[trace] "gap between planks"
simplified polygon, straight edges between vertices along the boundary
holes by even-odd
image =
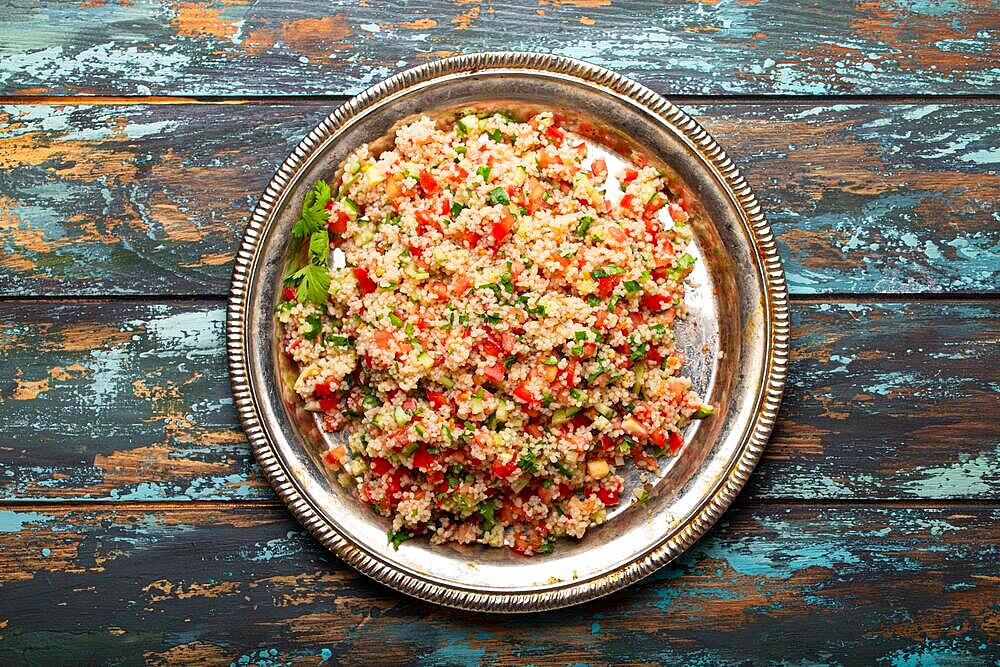
[[[275,509],[286,508],[285,504],[278,499],[244,500],[229,500],[117,501],[113,499],[32,500],[0,500],[0,511],[91,511],[105,509],[119,511],[216,511],[240,509]],[[751,499],[741,495],[730,505],[730,509],[741,508],[766,507],[812,508],[816,509],[854,507],[897,509],[1000,509],[1000,500],[988,501],[971,498],[937,499],[933,500],[907,499],[827,499],[819,501],[812,499],[786,498]]]
[[[878,304],[931,302],[952,303],[976,303],[1000,301],[1000,291],[986,291],[988,292],[948,293],[889,293],[813,294],[790,294],[788,297],[791,302],[804,305],[828,304]],[[35,302],[68,303],[154,303],[199,302],[225,304],[229,298],[229,294],[195,294],[112,294],[90,295],[63,295],[47,294],[24,296],[0,295],[0,303],[29,304]]]
[[[111,106],[134,105],[188,105],[193,104],[216,105],[289,104],[340,104],[350,99],[350,95],[332,94],[328,95],[196,96],[90,96],[0,95],[0,105],[104,105]],[[903,95],[765,95],[663,95],[677,105],[702,105],[823,104],[862,104],[907,105],[941,104],[960,105],[1000,105],[1000,95],[931,95],[925,96]]]

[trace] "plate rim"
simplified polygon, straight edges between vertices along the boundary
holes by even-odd
[[[396,590],[430,602],[466,610],[505,613],[533,612],[570,606],[610,594],[648,576],[687,550],[716,522],[742,489],[760,458],[777,417],[787,373],[790,322],[786,283],[774,236],[754,194],[737,167],[709,133],[683,111],[647,87],[608,69],[564,56],[527,52],[485,52],[449,57],[402,71],[372,86],[334,109],[294,147],[267,185],[247,225],[235,259],[227,306],[226,343],[231,388],[238,416],[256,458],[272,488],[296,518],[323,546],[365,575]],[[267,423],[258,409],[249,359],[247,309],[260,242],[287,185],[318,148],[334,139],[342,130],[373,107],[402,92],[447,76],[505,70],[560,76],[598,88],[635,103],[681,135],[723,186],[753,241],[756,268],[762,278],[767,346],[761,383],[755,411],[731,465],[712,490],[673,535],[626,564],[604,574],[549,590],[505,593],[480,592],[468,587],[442,585],[396,568],[369,554],[330,525],[290,478],[271,441]]]

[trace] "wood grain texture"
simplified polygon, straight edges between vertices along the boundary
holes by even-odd
[[[384,588],[355,573],[319,546],[282,508],[261,505],[239,508],[0,510],[0,663],[61,663],[74,654],[95,662],[173,664],[198,660],[227,664],[369,664],[376,655],[380,664],[655,664],[767,664],[987,664],[1000,657],[1000,588],[995,565],[1000,555],[1000,511],[974,507],[904,508],[743,506],[732,509],[718,526],[674,564],[620,593],[573,609],[517,618],[458,612],[424,604]]]
[[[7,105],[0,112],[0,295],[129,295],[224,294],[228,288],[232,257],[254,201],[292,146],[330,110],[326,105],[125,105],[121,106]],[[967,292],[1000,290],[1000,212],[1000,149],[995,142],[1000,105],[886,105],[741,104],[689,107],[740,163],[765,207],[778,239],[793,294]]]
[[[967,94],[996,93],[999,80],[998,5],[990,0],[937,2],[876,0],[845,3],[740,0],[723,2],[586,0],[522,0],[501,3],[476,0],[376,3],[339,0],[314,5],[282,0],[265,3],[171,0],[142,0],[130,2],[38,3],[17,8],[0,26],[0,89],[1,93],[239,95],[352,94],[394,72],[445,55],[494,50],[536,50],[581,58],[620,71],[671,94]]]
[[[156,501],[274,498],[253,464],[231,404],[223,345],[224,310],[221,304],[202,302],[155,304],[116,302],[9,302],[0,304],[0,363],[11,372],[0,388],[0,500],[81,499]],[[790,378],[779,424],[748,492],[757,498],[840,499],[1000,499],[1000,440],[995,421],[996,394],[1000,391],[1000,301],[981,303],[847,304],[795,304]]]

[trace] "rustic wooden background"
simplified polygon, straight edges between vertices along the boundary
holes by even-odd
[[[619,2],[615,0],[401,2],[345,1],[0,0],[0,445],[0,664],[131,663],[341,664],[576,663],[992,664],[1000,659],[1000,345],[1000,5],[989,0]],[[536,49],[580,57],[630,75],[683,105],[729,149],[755,187],[779,239],[793,301],[794,337],[789,384],[779,425],[754,480],[718,526],[677,563],[627,590],[582,607],[530,617],[492,617],[452,611],[417,602],[364,579],[325,552],[293,521],[260,477],[235,418],[224,365],[223,325],[231,258],[256,197],[293,144],[335,104],[394,71],[441,56],[488,49]]]

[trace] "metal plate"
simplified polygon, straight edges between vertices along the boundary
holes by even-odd
[[[401,591],[439,604],[491,612],[527,612],[566,606],[605,595],[645,577],[683,552],[716,521],[745,483],[765,445],[776,416],[784,384],[788,344],[788,305],[783,273],[771,232],[751,191],[729,158],[697,123],[651,90],[603,68],[556,56],[522,53],[492,53],[454,57],[406,71],[369,89],[337,109],[299,143],[271,181],[254,212],[237,257],[228,307],[227,341],[232,387],[242,424],[266,477],[300,522],[327,547],[364,574]],[[387,521],[370,511],[334,480],[321,459],[326,446],[312,415],[304,411],[284,380],[288,364],[277,350],[274,315],[291,230],[306,190],[317,177],[331,178],[347,153],[361,143],[382,141],[407,118],[468,106],[546,108],[598,129],[602,149],[626,158],[635,150],[678,178],[695,204],[693,253],[700,259],[688,293],[691,314],[676,334],[688,361],[683,373],[693,378],[695,390],[717,407],[716,416],[688,427],[681,456],[664,461],[651,498],[645,504],[623,502],[603,525],[589,529],[582,541],[561,540],[555,553],[530,558],[486,546],[431,545],[425,540],[411,540],[396,551],[386,542]],[[632,498],[628,484],[638,484],[633,470],[621,498]]]

